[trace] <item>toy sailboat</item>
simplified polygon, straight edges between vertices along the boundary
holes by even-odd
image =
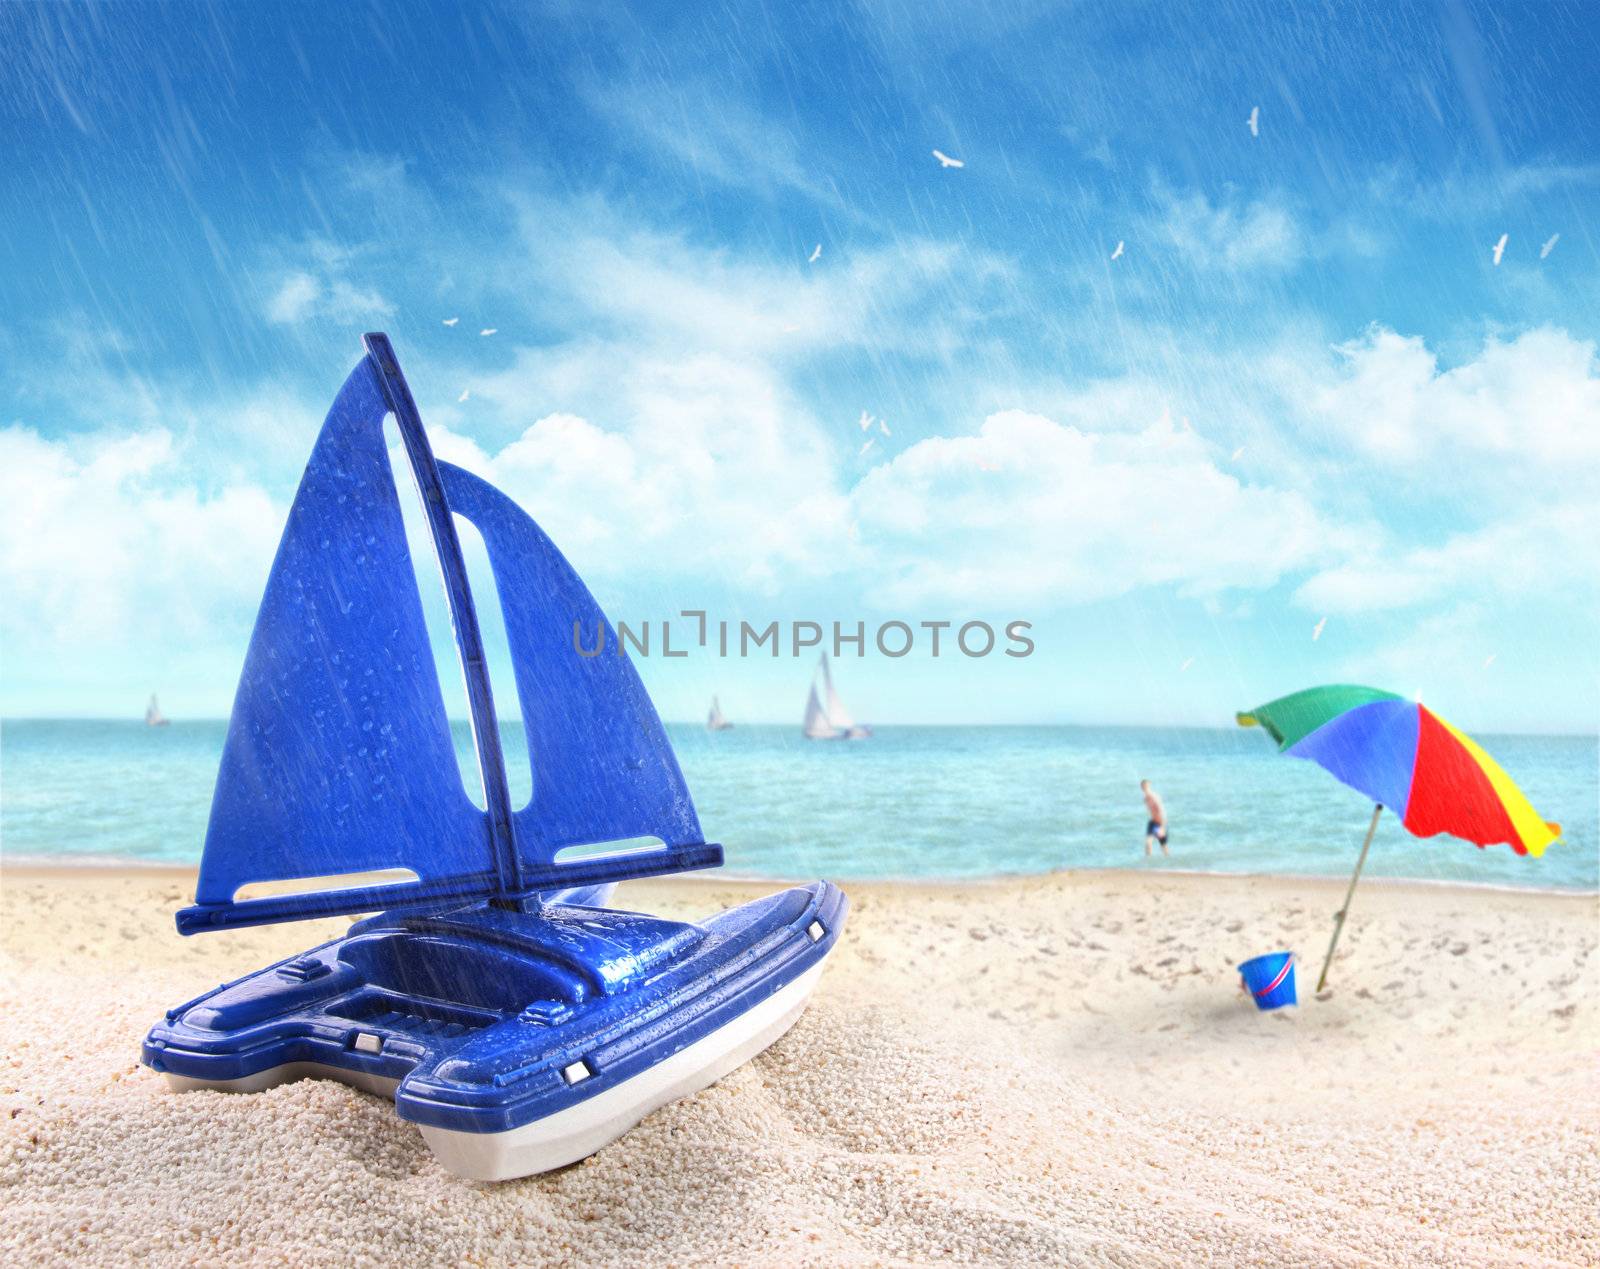
[[[818,667],[823,685],[823,694],[819,696],[815,671],[802,722],[803,736],[813,740],[856,740],[868,738],[872,735],[871,727],[856,723],[848,711],[834,686],[826,652],[821,655]]]
[[[391,1096],[447,1169],[481,1181],[519,1177],[573,1163],[615,1139],[655,1108],[709,1085],[774,1042],[801,1012],[844,923],[846,898],[827,881],[793,888],[689,924],[607,907],[615,881],[720,865],[722,848],[708,843],[658,716],[628,658],[576,656],[572,623],[616,637],[579,577],[532,519],[493,485],[434,457],[388,338],[375,334],[329,412],[294,501],[255,626],[226,737],[194,903],[177,914],[182,933],[377,910],[340,937],[178,1006],[148,1033],[141,1059],[176,1087],[250,1092],[311,1074]],[[392,413],[440,565],[467,692],[483,798],[476,804],[462,785],[383,433]],[[471,521],[485,541],[502,609],[535,782],[529,805],[512,807],[480,630],[453,517]],[[245,887],[299,881],[299,892],[248,898]],[[645,837],[653,846],[617,849]]]

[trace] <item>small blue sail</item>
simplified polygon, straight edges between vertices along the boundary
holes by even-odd
[[[462,787],[384,438],[383,421],[389,407],[370,356],[351,372],[327,417],[297,492],[259,611],[234,705],[217,781],[194,908],[180,915],[180,929],[300,916],[299,904],[312,903],[312,914],[375,902],[349,890],[233,904],[237,890],[248,883],[398,869],[415,871],[427,893],[474,893],[495,870],[486,819]],[[413,884],[382,887],[384,902],[404,900]]]
[[[630,660],[621,654],[615,633],[581,578],[535,521],[499,489],[450,463],[438,463],[449,506],[476,526],[486,545],[501,602],[533,772],[533,791],[529,805],[512,815],[521,873],[542,875],[563,848],[645,837],[657,837],[679,858],[658,860],[662,870],[711,866],[721,861],[720,848],[706,846],[691,798],[661,722]],[[591,656],[578,651],[575,626],[590,651],[598,640],[602,650]]]
[[[541,893],[721,863],[721,847],[706,844],[669,742],[631,664],[612,653],[586,660],[571,645],[572,621],[612,632],[582,582],[530,517],[491,485],[435,459],[387,338],[368,335],[368,354],[349,376],[324,423],[290,512],[247,653],[218,776],[194,906],[177,914],[183,932],[360,911],[447,907],[476,902],[536,907]],[[439,559],[467,692],[487,812],[473,804],[462,785],[384,438],[384,417],[394,413]],[[452,518],[459,511],[486,539],[502,601],[535,774],[531,805],[513,814],[477,616]],[[408,869],[418,880],[239,900],[244,885]],[[662,849],[556,862],[562,848],[647,836],[661,838]]]

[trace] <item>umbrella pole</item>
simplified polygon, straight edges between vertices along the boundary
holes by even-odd
[[[1316,988],[1319,993],[1324,989],[1332,959],[1344,925],[1354,892],[1377,827],[1383,807],[1377,803],[1351,879],[1344,904],[1336,915],[1334,929],[1325,961]]]

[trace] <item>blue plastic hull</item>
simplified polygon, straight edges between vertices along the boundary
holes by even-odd
[[[400,1117],[453,1134],[511,1134],[587,1103],[648,1079],[650,1071],[717,1034],[732,1034],[739,1021],[821,966],[842,928],[848,901],[836,886],[820,881],[774,894],[691,924],[605,908],[553,905],[531,914],[483,906],[435,915],[385,914],[359,922],[343,937],[238,980],[169,1012],[146,1038],[141,1060],[156,1071],[213,1087],[252,1088],[309,1073],[329,1073],[363,1087],[392,1092]]]

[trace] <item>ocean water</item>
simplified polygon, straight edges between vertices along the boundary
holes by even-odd
[[[1348,876],[1370,814],[1370,804],[1311,764],[1278,756],[1260,732],[1098,727],[884,727],[866,742],[807,743],[792,726],[743,726],[716,735],[685,724],[669,728],[709,839],[725,844],[729,872],[749,877],[968,878],[1072,868],[1142,867],[1143,806],[1137,782],[1150,777],[1169,809],[1172,857],[1149,865],[1218,872]],[[153,730],[137,722],[9,721],[0,726],[0,848],[6,859],[119,860],[190,863],[198,860],[225,723],[188,721]],[[1546,817],[1563,822],[1567,835],[1540,859],[1520,858],[1505,846],[1482,850],[1453,838],[1414,839],[1385,814],[1368,863],[1370,875],[1558,889],[1600,889],[1600,743],[1593,737],[1481,737]],[[512,787],[527,792],[532,779],[507,728]],[[470,742],[464,724],[457,729],[458,748],[470,763]]]

